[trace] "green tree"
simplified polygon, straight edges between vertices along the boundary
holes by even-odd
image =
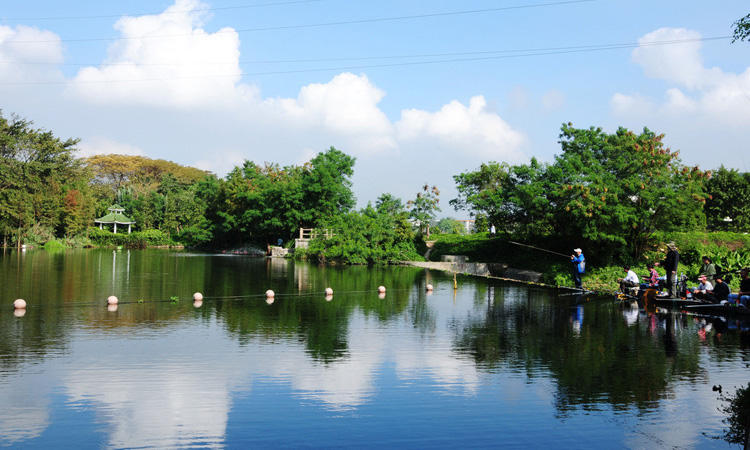
[[[430,223],[436,218],[436,213],[440,211],[439,204],[439,196],[440,192],[436,186],[430,187],[427,183],[422,187],[422,192],[417,193],[414,200],[409,200],[407,204],[410,210],[410,216],[417,224],[420,233],[429,238],[430,234]]]
[[[689,168],[682,165],[676,152],[664,146],[663,137],[645,128],[640,135],[621,127],[613,134],[604,133],[601,128],[577,129],[566,123],[561,129],[560,140],[562,151],[545,173],[548,202],[554,211],[554,227],[571,240],[578,238],[588,241],[610,256],[618,256],[618,249],[625,248],[631,258],[639,258],[650,239],[657,230],[666,231],[702,228],[706,224],[702,208],[706,198],[702,184],[711,173],[704,173],[697,167]]]
[[[353,174],[354,158],[331,146],[327,151],[320,153],[310,161],[309,165],[303,173],[301,184],[304,195],[303,208],[300,215],[301,222],[297,226],[315,226],[331,216],[349,211],[355,204],[355,199],[351,188],[352,184],[350,178]]]
[[[598,260],[605,261],[615,258],[638,258],[656,231],[689,230],[702,228],[705,224],[703,205],[706,199],[704,183],[711,173],[682,166],[677,153],[664,146],[662,137],[645,128],[640,135],[621,127],[611,135],[600,128],[578,129],[564,123],[560,135],[561,152],[550,165],[540,164],[533,158],[529,164],[512,166],[495,163],[485,164],[478,171],[461,174],[455,177],[460,197],[452,202],[456,208],[470,208],[474,214],[486,215],[505,231],[526,239],[541,238],[553,235],[566,247],[570,245],[596,247]]]
[[[503,209],[506,205],[505,195],[510,184],[510,167],[505,163],[492,162],[484,163],[476,171],[461,173],[453,176],[458,192],[458,198],[450,200],[449,204],[456,210],[468,210],[473,218],[478,214],[482,214],[488,218],[491,223],[502,223],[505,215]]]
[[[81,202],[87,201],[87,196],[73,194],[68,198],[73,189],[86,187],[79,182],[87,176],[80,163],[73,155],[77,139],[62,140],[54,136],[52,132],[32,127],[32,122],[14,116],[9,120],[0,115],[0,229],[4,233],[4,243],[10,235],[19,247],[28,231],[43,229],[62,235],[68,232],[67,227],[72,227],[71,231],[79,229],[80,217],[72,219],[76,208],[86,208]]]
[[[461,234],[465,233],[465,228],[463,224],[457,220],[452,218],[442,218],[433,226],[439,233],[446,234]]]
[[[743,41],[750,37],[750,13],[734,22],[733,27],[733,37],[732,42]]]
[[[722,166],[713,173],[711,178],[706,181],[706,191],[708,195],[705,208],[708,230],[731,231],[750,231],[750,204],[747,200],[750,196],[750,173],[741,173],[734,169],[727,169]]]
[[[391,213],[384,209],[376,209],[369,205],[360,211],[344,213],[333,216],[323,223],[323,227],[333,232],[332,236],[319,235],[311,241],[309,249],[305,252],[299,252],[306,257],[314,258],[324,262],[341,262],[351,264],[371,264],[394,263],[407,260],[421,259],[418,255],[414,245],[413,234],[404,231],[405,217],[400,212]]]
[[[721,411],[728,415],[723,421],[730,427],[724,433],[724,438],[728,443],[741,444],[747,450],[750,445],[750,383],[745,387],[740,388],[733,394],[721,399],[728,403],[722,407]]]

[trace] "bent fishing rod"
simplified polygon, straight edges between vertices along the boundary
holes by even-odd
[[[545,249],[530,245],[517,242],[508,240],[509,243],[534,249],[561,256],[566,258],[570,258],[571,255],[567,255],[557,252]]]

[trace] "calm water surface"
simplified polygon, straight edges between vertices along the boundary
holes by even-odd
[[[725,393],[750,381],[750,341],[747,324],[645,312],[621,307],[610,300],[563,296],[541,289],[460,276],[456,291],[449,275],[412,268],[326,268],[282,260],[151,250],[84,250],[53,253],[38,251],[0,253],[0,446],[25,448],[178,447],[404,447],[707,448],[729,448],[721,439],[722,417],[713,385],[723,385]],[[30,304],[24,316],[18,318],[11,307],[14,298],[25,298]],[[121,299],[117,310],[108,310],[104,300],[113,293]],[[269,287],[278,294],[270,305],[262,295]],[[204,292],[203,304],[193,305],[192,292]],[[321,293],[330,285],[336,293],[329,301]],[[375,288],[387,286],[386,298],[379,298]],[[424,293],[427,282],[436,286],[433,294]]]

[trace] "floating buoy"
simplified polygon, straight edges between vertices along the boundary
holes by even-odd
[[[14,309],[25,309],[27,305],[25,300],[21,299],[16,299],[13,304],[14,305]]]
[[[382,292],[378,294],[378,298],[381,299],[385,299],[386,295],[385,292]]]
[[[108,304],[107,309],[108,312],[115,312],[118,310],[118,306],[115,302],[115,304]]]
[[[194,308],[200,308],[202,306],[203,302],[202,300],[196,299],[193,303]],[[197,295],[199,295],[198,293]]]
[[[19,309],[15,309],[14,312],[14,316],[18,318],[25,316],[26,312],[26,310],[25,308],[21,308]]]
[[[193,294],[193,298],[196,302],[204,300],[203,299],[203,294],[199,292],[197,292]]]
[[[107,304],[110,305],[114,305],[118,304],[118,299],[116,296],[112,295],[107,298]]]
[[[329,287],[325,289],[325,295],[328,296],[332,296],[333,294],[333,289]]]
[[[265,300],[268,305],[270,305],[274,303],[274,297],[267,297],[266,300]]]
[[[274,291],[269,289],[269,290],[266,291],[265,294],[267,298],[274,298],[275,294]]]
[[[432,291],[433,289],[433,285],[431,284],[427,284],[426,286],[426,290],[428,291]]]
[[[380,293],[384,293],[386,292],[386,288],[383,286],[379,286],[378,288],[378,292]]]
[[[326,295],[325,298],[325,300],[329,302],[333,299],[333,295]]]

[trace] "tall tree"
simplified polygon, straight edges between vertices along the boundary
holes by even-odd
[[[436,218],[436,213],[440,211],[439,202],[439,196],[440,192],[436,186],[430,186],[426,184],[422,187],[422,191],[417,193],[414,200],[409,200],[407,204],[410,210],[410,216],[417,224],[420,233],[429,238],[430,236],[430,224]]]
[[[304,194],[304,209],[301,216],[302,221],[301,226],[316,226],[323,220],[334,215],[350,211],[355,206],[355,198],[351,189],[352,183],[350,178],[353,174],[353,169],[356,159],[331,146],[327,151],[319,153],[311,160],[302,177],[302,187]]]
[[[67,224],[75,228],[78,221],[65,221],[66,209],[72,213],[73,198],[69,198],[67,204],[65,200],[74,185],[83,188],[79,182],[87,176],[77,159],[73,155],[78,140],[72,139],[62,140],[54,136],[52,132],[33,128],[33,123],[14,116],[9,120],[0,115],[0,228],[5,236],[12,235],[18,246],[23,242],[25,233],[33,228],[43,227],[51,233],[65,234]],[[84,201],[87,196],[79,196],[75,199],[76,207],[82,206],[77,202]]]
[[[747,199],[750,198],[750,173],[741,173],[734,169],[727,169],[722,165],[706,183],[706,189],[708,196],[705,209],[708,228],[712,230],[733,231],[750,231],[750,204]]]

